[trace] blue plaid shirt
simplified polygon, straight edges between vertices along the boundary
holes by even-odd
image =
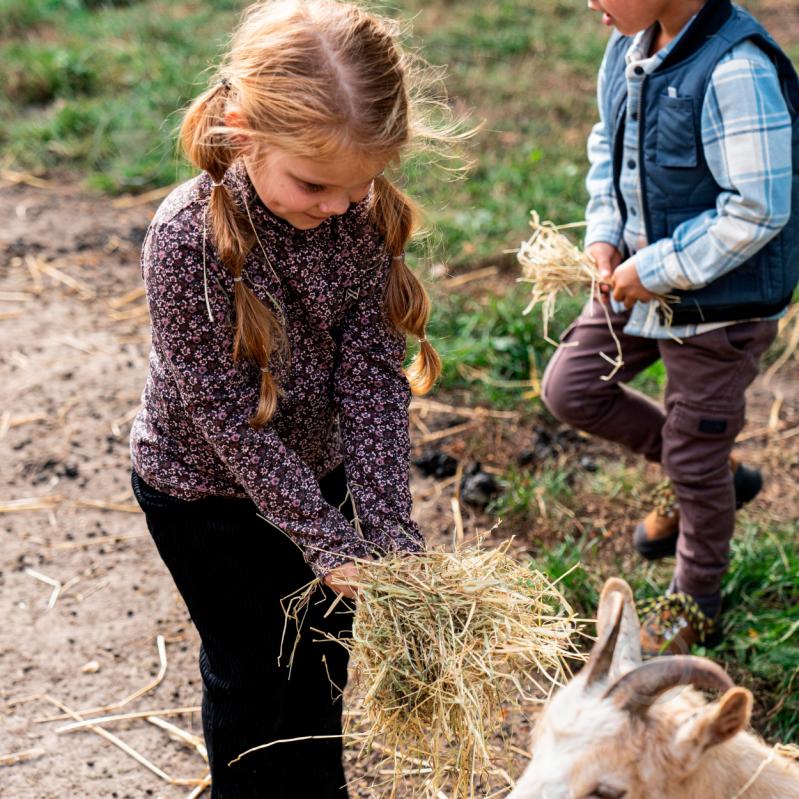
[[[744,42],[733,49],[716,64],[704,101],[701,118],[701,134],[706,163],[722,190],[715,207],[679,225],[671,238],[648,242],[642,214],[633,211],[642,208],[642,185],[638,168],[630,168],[628,163],[638,163],[640,124],[628,117],[625,127],[620,190],[630,214],[623,225],[614,190],[611,149],[603,119],[594,126],[588,141],[590,168],[586,182],[590,197],[586,212],[586,246],[601,241],[620,247],[622,241],[632,255],[642,284],[651,292],[667,294],[671,289],[698,289],[748,260],[784,227],[790,218],[792,177],[791,144],[791,120],[772,61],[752,42]],[[691,22],[675,40],[654,55],[648,56],[654,28],[637,34],[626,56],[628,103],[637,105],[646,76],[659,66]],[[664,328],[652,303],[635,303],[624,332],[649,338],[688,337],[735,322],[707,323]],[[598,80],[600,117],[605,80],[605,65],[603,61]],[[644,68],[643,75],[634,74],[636,65]],[[624,308],[614,302],[616,311]]]

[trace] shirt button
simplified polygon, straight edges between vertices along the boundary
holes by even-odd
[[[638,112],[634,111],[632,112],[631,113],[631,119],[634,121],[638,121],[639,116]]]
[[[637,211],[635,207],[631,207],[630,210],[630,214],[633,216],[637,216]]]
[[[644,74],[645,72],[644,68],[639,65],[639,66],[634,67],[634,73],[639,76]]]
[[[636,164],[635,160],[630,159],[627,163],[628,168],[632,170],[636,168]]]

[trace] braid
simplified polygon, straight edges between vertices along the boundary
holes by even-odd
[[[421,283],[405,262],[404,249],[417,224],[418,212],[412,201],[392,184],[386,177],[375,178],[371,211],[373,220],[383,235],[388,251],[394,256],[389,274],[386,301],[386,308],[389,319],[401,332],[417,337],[420,343],[420,349],[406,372],[412,391],[418,395],[423,395],[431,389],[441,372],[441,360],[434,347],[427,340],[426,329],[431,307],[429,296]]]
[[[261,302],[241,278],[245,261],[254,244],[256,234],[223,181],[224,175],[240,153],[230,143],[230,139],[218,130],[222,127],[230,84],[224,79],[195,100],[186,112],[181,129],[181,143],[190,161],[210,175],[212,182],[208,211],[212,237],[220,260],[229,270],[234,280],[234,298],[236,326],[233,349],[233,360],[250,360],[261,370],[259,406],[250,423],[257,428],[266,424],[276,412],[279,388],[270,370],[270,361],[274,353],[284,360],[288,353],[288,342],[282,325],[275,314]]]

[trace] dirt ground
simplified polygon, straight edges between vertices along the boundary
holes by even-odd
[[[0,754],[28,752],[20,763],[0,766],[0,795],[14,799],[188,797],[192,787],[172,785],[90,730],[58,734],[60,723],[41,720],[60,712],[58,703],[74,711],[119,704],[158,676],[157,636],[163,636],[168,664],[164,679],[145,696],[125,702],[119,712],[196,706],[201,688],[196,663],[198,641],[184,607],[147,534],[129,489],[128,432],[146,374],[149,341],[146,309],[139,293],[138,251],[154,203],[119,208],[112,201],[90,197],[71,187],[38,187],[6,184],[0,188],[0,215],[8,221],[0,230],[0,485],[2,560],[0,567]],[[139,719],[108,728],[174,778],[196,780],[206,773],[200,754],[153,725]],[[742,446],[773,475],[761,502],[775,518],[795,518],[798,437],[780,447],[758,450],[754,438]],[[445,438],[449,452],[465,459],[481,453],[485,464],[501,469],[504,458],[528,445],[532,428],[494,421],[464,437]],[[439,542],[451,536],[450,485],[414,473],[416,513],[423,530]],[[799,425],[795,371],[786,371],[769,390],[760,384],[752,390],[749,434],[768,425],[776,386],[785,396],[778,410],[783,430]],[[596,528],[606,540],[637,510],[600,504],[596,506]],[[362,775],[371,767],[349,755],[354,796],[377,796]],[[463,422],[467,417],[432,415],[413,427],[418,447],[426,428]],[[168,717],[186,731],[201,735],[198,712]],[[582,441],[580,452],[594,458],[620,456],[614,449]],[[466,514],[467,531],[489,525],[490,519]],[[525,747],[527,725],[521,722],[514,731],[519,747]],[[621,535],[607,545],[615,549],[629,548]],[[529,544],[521,537],[519,553]]]

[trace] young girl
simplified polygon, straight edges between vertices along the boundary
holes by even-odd
[[[439,374],[439,358],[424,336],[430,303],[421,285],[404,263],[403,249],[415,226],[414,208],[383,172],[419,134],[447,141],[448,133],[423,126],[409,83],[408,62],[388,25],[353,5],[326,0],[291,0],[254,4],[245,13],[214,82],[187,110],[180,135],[186,154],[203,174],[177,188],[158,209],[144,243],[142,266],[152,322],[150,373],[132,433],[133,487],[159,551],[187,605],[201,638],[200,667],[204,685],[202,715],[215,799],[346,797],[341,739],[341,694],[347,678],[347,656],[342,646],[318,643],[320,630],[339,637],[349,629],[352,615],[340,605],[327,616],[335,590],[350,596],[355,559],[423,549],[423,539],[410,517],[408,408],[410,387],[423,394]],[[280,654],[284,617],[281,600],[316,577],[325,581],[325,599],[311,603],[290,673]],[[421,347],[406,376],[403,371],[406,333],[418,337]],[[311,736],[324,737],[275,745],[228,765],[239,753],[264,743]]]

